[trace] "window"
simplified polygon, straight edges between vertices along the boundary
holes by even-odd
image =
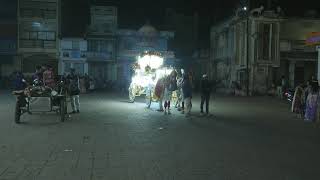
[[[35,40],[38,39],[37,33],[38,34],[37,32],[30,32],[29,35],[29,39]]]
[[[56,39],[55,36],[55,32],[48,32],[46,33],[47,37],[46,36],[47,40],[55,40]]]
[[[274,59],[275,57],[275,56],[276,36],[277,28],[276,24],[272,23],[261,23],[259,26],[259,33],[260,35],[258,41],[259,46],[258,53],[258,57],[260,60],[269,61]]]
[[[69,52],[63,52],[63,57],[69,57]]]
[[[23,32],[20,34],[21,38],[22,39],[29,39],[29,33],[27,32]]]
[[[72,49],[76,50],[80,49],[79,41],[72,41]]]
[[[64,65],[64,71],[65,73],[69,73],[71,68],[71,63],[69,62],[65,62]]]
[[[92,40],[93,41],[89,41],[88,44],[88,50],[92,52],[97,52],[98,50],[98,41]]]
[[[46,32],[38,32],[38,39],[42,40],[46,40],[47,39],[46,34]]]

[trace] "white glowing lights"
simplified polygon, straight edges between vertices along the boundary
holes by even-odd
[[[148,54],[146,53],[138,57],[138,63],[140,68],[136,69],[135,70],[135,74],[132,78],[132,84],[136,85],[137,86],[146,87],[150,85],[155,85],[155,84],[159,78],[163,77],[165,74],[166,73],[159,69],[163,64],[164,61],[162,57],[154,54]],[[155,73],[150,74],[150,72],[146,72],[145,69],[148,65],[151,69],[155,69]]]
[[[155,88],[156,84],[158,80],[164,77],[169,75],[173,70],[173,68],[171,68],[163,67],[164,61],[164,60],[160,53],[154,52],[144,52],[141,56],[137,57],[137,65],[134,66],[134,70],[135,72],[132,78],[131,84],[129,90],[129,96],[130,98],[133,93],[135,96],[140,96],[141,94],[145,94],[148,90],[149,89]],[[147,66],[151,68],[150,69],[146,68]]]
[[[141,69],[146,69],[144,68],[148,66],[151,67],[151,69],[156,69],[160,68],[163,64],[163,60],[164,61],[162,57],[154,55],[145,55],[143,56],[138,58],[138,64],[139,64]]]

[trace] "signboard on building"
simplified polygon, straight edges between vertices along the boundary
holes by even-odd
[[[306,45],[311,46],[320,45],[320,32],[311,32],[313,33],[308,34],[306,40]]]

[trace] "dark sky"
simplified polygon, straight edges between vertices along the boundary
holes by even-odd
[[[63,0],[64,23],[63,34],[67,36],[82,34],[84,31],[86,26],[89,22],[89,11],[88,7],[89,1],[98,5],[114,5],[118,6],[118,20],[120,28],[132,28],[136,29],[140,27],[148,20],[155,26],[160,29],[164,23],[163,21],[165,9],[169,7],[173,8],[182,13],[191,14],[196,11],[200,14],[201,18],[200,25],[200,37],[203,39],[209,36],[209,27],[217,20],[222,19],[231,14],[238,7],[246,4],[246,0],[161,0],[157,1],[151,0]],[[314,9],[314,7],[320,7],[320,0],[306,0],[302,1],[292,0],[270,0],[272,5],[275,6],[279,4],[286,13],[290,15],[301,15],[307,9]],[[251,0],[252,7],[258,7],[262,4],[267,5],[268,0]]]
[[[120,28],[132,28],[136,29],[143,25],[148,20],[155,26],[160,29],[164,23],[163,21],[165,8],[171,7],[182,13],[191,14],[196,11],[200,14],[201,18],[200,25],[201,23],[201,31],[204,37],[208,36],[208,31],[211,24],[216,20],[222,19],[234,11],[237,6],[244,5],[247,0],[157,0],[159,1],[151,0],[62,0],[63,30],[63,36],[79,36],[84,34],[86,27],[89,22],[89,6],[90,2],[100,5],[114,5],[118,6],[118,20]],[[302,1],[292,0],[269,0],[274,4],[280,4],[285,12],[290,15],[301,15],[307,9],[317,9],[320,13],[320,0],[306,0]],[[7,19],[15,19],[16,13],[16,5],[17,0],[0,0],[0,20]],[[260,6],[260,4],[266,5],[268,0],[251,0],[253,6]]]

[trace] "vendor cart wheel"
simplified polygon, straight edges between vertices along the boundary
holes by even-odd
[[[60,101],[60,114],[61,122],[64,122],[65,121],[66,107],[65,98],[62,98]]]
[[[18,101],[16,102],[15,111],[15,116],[14,114],[15,122],[16,124],[20,124],[21,111],[20,106]]]

